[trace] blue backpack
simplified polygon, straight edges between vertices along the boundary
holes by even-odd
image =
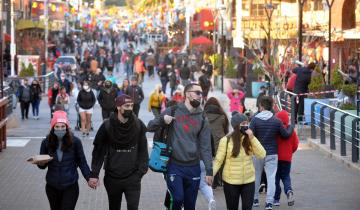
[[[149,167],[152,171],[157,172],[163,173],[167,171],[167,166],[171,155],[172,149],[170,145],[170,141],[168,137],[169,131],[172,126],[172,122],[171,124],[162,129],[161,134],[162,132],[161,138],[164,138],[162,139],[158,139],[153,141],[153,147],[150,155],[149,162]],[[177,106],[176,105],[171,107],[171,116],[174,116],[177,108]]]

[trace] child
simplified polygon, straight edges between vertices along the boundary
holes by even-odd
[[[230,101],[230,112],[237,111],[241,113],[243,113],[243,106],[241,101],[245,96],[245,94],[241,91],[237,89],[233,89],[233,90],[228,92],[227,95],[229,97]]]
[[[280,197],[281,193],[280,180],[282,180],[284,187],[284,192],[286,193],[289,207],[294,205],[294,199],[290,176],[291,162],[293,153],[297,150],[299,142],[298,137],[295,131],[294,131],[289,139],[283,139],[279,137],[277,138],[278,148],[278,166],[275,181],[276,189],[274,199],[274,206],[280,206]],[[287,128],[289,125],[289,119],[287,111],[282,111],[278,113],[277,112],[276,117],[283,122],[284,127]]]

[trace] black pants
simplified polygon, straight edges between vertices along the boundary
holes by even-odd
[[[74,210],[79,196],[79,188],[78,183],[76,183],[72,185],[63,190],[59,190],[55,188],[48,185],[46,185],[46,192],[50,205],[51,210]]]
[[[154,66],[148,66],[147,71],[148,69],[148,76],[150,77],[154,75]]]
[[[134,104],[133,109],[134,114],[138,117],[139,112],[140,108],[140,104]]]
[[[102,116],[103,120],[104,120],[110,117],[110,116],[113,111],[114,110],[110,110],[102,109]]]
[[[23,120],[25,118],[28,119],[28,114],[29,110],[30,102],[25,102],[22,101],[20,102],[21,114]]]
[[[127,178],[129,179],[123,180],[119,180],[105,175],[104,180],[104,185],[106,189],[108,196],[109,206],[109,210],[120,210],[121,206],[122,198],[122,194],[125,194],[126,201],[128,210],[138,210],[141,188],[141,183],[140,179],[132,177]],[[132,175],[135,176],[137,175]]]
[[[226,201],[227,209],[230,210],[238,210],[240,196],[241,196],[242,204],[242,210],[251,210],[252,208],[254,196],[255,188],[255,182],[253,182],[248,184],[238,185],[234,185],[223,182],[224,184],[224,192]]]
[[[295,119],[296,123],[298,121],[303,121],[304,113],[304,98],[305,100],[306,96],[299,96],[299,103],[297,104],[295,104]]]

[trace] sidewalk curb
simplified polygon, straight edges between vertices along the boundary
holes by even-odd
[[[342,156],[340,155],[338,150],[330,150],[330,149],[327,144],[322,144],[320,143],[320,139],[316,139],[308,138],[307,139],[309,146],[313,148],[318,150],[324,154],[328,157],[337,161],[343,164],[349,168],[356,170],[358,172],[360,172],[360,164],[358,163],[353,163],[351,160],[351,156],[347,155],[348,156]]]

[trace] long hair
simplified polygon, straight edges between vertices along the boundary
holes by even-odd
[[[51,153],[55,153],[56,150],[58,145],[58,139],[56,135],[54,133],[54,129],[53,127],[47,137],[48,141],[49,141],[48,146],[48,148]],[[67,151],[68,149],[72,147],[73,141],[71,133],[69,128],[66,128],[66,133],[63,138],[63,142],[61,150],[63,151]]]
[[[245,151],[246,155],[250,155],[251,147],[249,136],[246,134],[242,134],[240,131],[240,125],[238,125],[234,127],[234,131],[231,134],[233,144],[232,157],[236,157],[239,155],[241,146],[241,138],[242,140],[242,145]]]
[[[206,110],[206,109],[209,105],[213,105],[219,108],[220,112],[220,114],[224,116],[225,117],[224,132],[226,135],[229,131],[229,122],[228,117],[224,110],[217,99],[213,97],[210,97],[206,102],[204,106],[204,110]]]

